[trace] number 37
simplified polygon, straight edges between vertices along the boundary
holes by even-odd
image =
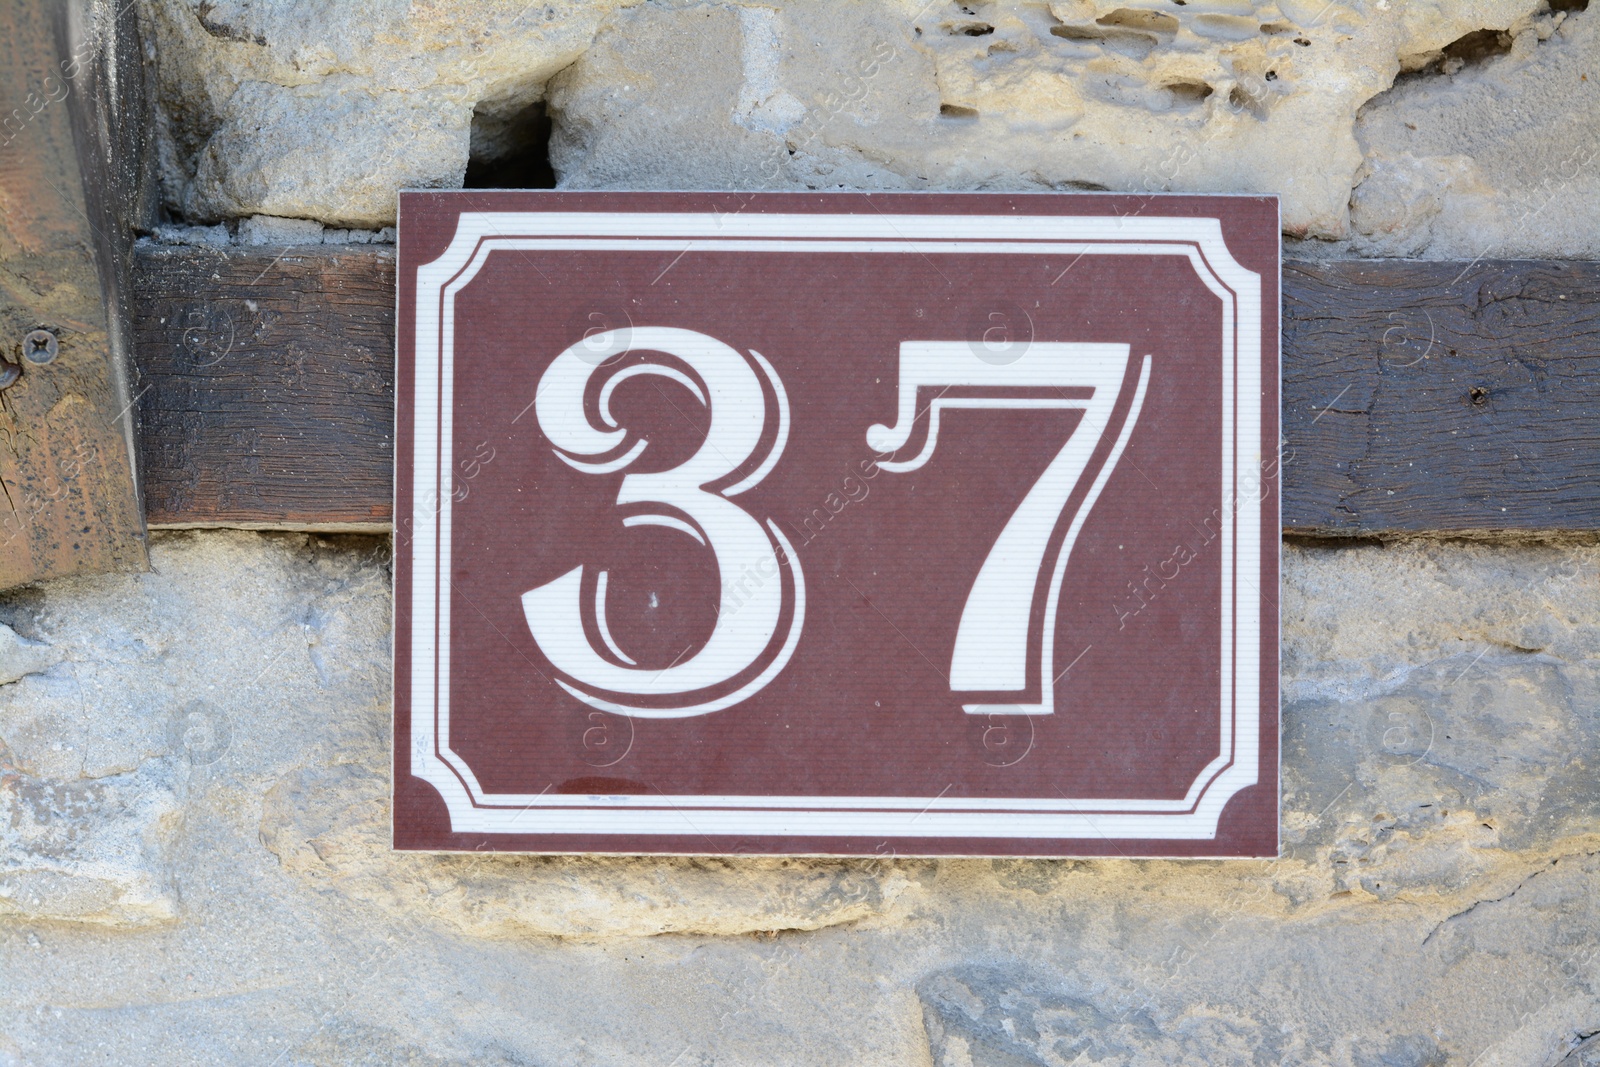
[[[710,550],[724,579],[716,624],[698,652],[661,670],[642,667],[614,640],[605,619],[606,571],[586,580],[582,565],[521,595],[531,635],[571,695],[595,708],[638,717],[679,719],[728,708],[759,692],[789,664],[804,624],[806,588],[800,560],[775,521],[754,516],[733,499],[761,482],[777,466],[789,437],[788,397],[774,367],[756,351],[746,355],[708,335],[664,326],[592,334],[557,355],[541,379],[535,404],[539,424],[561,461],[595,476],[625,472],[617,497],[623,526],[652,525],[675,529]],[[941,412],[951,409],[1081,409],[1081,419],[1003,527],[970,586],[949,662],[949,686],[969,714],[1052,714],[1054,624],[1071,548],[1134,430],[1150,380],[1151,359],[1131,360],[1127,344],[1031,343],[999,362],[965,342],[908,341],[901,343],[896,422],[867,427],[866,438],[884,472],[906,473],[926,465],[938,445]],[[666,471],[629,471],[649,443],[620,426],[610,404],[618,384],[641,374],[677,381],[710,410],[706,439],[693,456]],[[726,579],[748,573],[776,577],[750,593]],[[918,422],[926,419],[926,434],[916,454],[902,459]],[[596,401],[597,425],[585,408]]]

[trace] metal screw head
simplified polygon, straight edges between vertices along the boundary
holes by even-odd
[[[0,390],[7,388],[18,380],[21,374],[20,366],[7,360],[0,359]]]
[[[24,356],[29,362],[39,365],[48,364],[56,358],[59,350],[58,339],[53,332],[43,329],[37,329],[30,332],[24,337],[22,347]]]

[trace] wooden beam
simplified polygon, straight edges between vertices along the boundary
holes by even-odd
[[[103,0],[17,0],[0,14],[0,360],[0,468],[0,589],[59,575],[144,568],[148,566],[142,508],[138,493],[128,383],[128,275],[132,230],[150,202],[143,59],[137,38],[134,5]]]
[[[215,525],[318,529],[387,529],[392,515],[395,267],[393,247],[334,247],[231,249],[140,247],[137,253],[138,310],[134,319],[145,492],[151,525]]]
[[[1284,525],[1290,532],[1336,536],[1519,531],[1546,533],[1600,530],[1600,262],[1484,262],[1346,261],[1284,265]]]
[[[1340,537],[1435,533],[1600,531],[1600,263],[1290,262],[1284,268],[1284,526],[1288,533]],[[138,249],[135,330],[149,513],[152,524],[386,529],[391,516],[394,250],[381,246],[195,249],[147,245]]]

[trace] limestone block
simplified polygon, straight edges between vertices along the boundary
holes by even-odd
[[[1413,671],[1382,698],[1349,702],[1295,701],[1285,709],[1286,795],[1293,805],[1285,836],[1297,854],[1313,854],[1331,881],[1328,891],[1365,893],[1386,899],[1400,894],[1443,895],[1465,891],[1522,848],[1535,852],[1567,837],[1593,835],[1600,810],[1600,788],[1587,766],[1589,753],[1599,741],[1589,711],[1600,692],[1592,668],[1564,666],[1547,658],[1462,655]],[[1313,811],[1322,815],[1314,825],[1305,821]]]
[[[0,916],[138,926],[170,921],[177,916],[177,900],[164,852],[183,817],[182,789],[169,765],[153,760],[132,772],[89,779],[68,779],[37,776],[11,770],[0,776],[0,800],[5,816],[0,822]]]
[[[1600,591],[1600,551],[1591,546],[1469,544],[1417,541],[1319,551],[1287,544],[1284,556],[1283,673],[1286,699],[1329,698],[1352,700],[1376,697],[1417,667],[1460,656],[1549,656],[1575,665],[1600,657],[1600,619],[1592,608]]]
[[[1515,875],[1516,859],[1593,840],[1600,825],[1600,787],[1589,766],[1600,732],[1591,710],[1600,703],[1600,639],[1589,606],[1600,601],[1600,553],[1591,547],[1491,547],[1419,542],[1325,553],[1291,549],[1286,555],[1283,609],[1284,705],[1284,839],[1290,855],[1316,869],[1315,886],[1285,878],[1280,887],[1295,901],[1350,892],[1379,898],[1440,899]]]
[[[541,100],[545,82],[582,52],[614,0],[554,0],[530,5],[514,0],[464,5],[441,0],[380,0],[253,3],[249,0],[139,0],[144,38],[156,68],[162,117],[162,177],[166,199],[194,223],[259,214],[313,219],[330,225],[370,229],[393,224],[397,189],[459,186],[466,167],[474,109],[494,119]]]
[[[1174,1018],[1163,1018],[1159,1008],[1136,1002],[1116,1005],[1106,990],[1083,990],[1022,968],[968,964],[927,977],[918,987],[935,1067],[965,1067],[969,1064],[1050,1065],[1080,1062],[1100,1064],[1156,1063],[1200,1067],[1222,1063],[1263,1062],[1281,1047],[1282,1036],[1266,1032],[1257,1020],[1202,1009]]]
[[[915,986],[935,1067],[1055,1067],[1075,1063],[1180,1065],[1316,1063],[1352,1067],[1442,1067],[1446,1064],[1554,1064],[1587,1037],[1600,1004],[1593,969],[1600,950],[1593,927],[1600,914],[1593,891],[1600,869],[1594,854],[1542,862],[1499,894],[1427,920],[1399,905],[1372,907],[1309,919],[1267,922],[1229,905],[1228,895],[1164,906],[1141,898],[1155,876],[1096,892],[1085,869],[1068,877],[1053,915],[1066,928],[1053,951],[999,937],[983,952],[925,970]],[[997,926],[1015,914],[997,899],[992,922]]]
[[[46,670],[60,660],[62,654],[46,643],[27,640],[9,626],[0,623],[0,685],[10,684],[26,676]]]
[[[230,99],[230,111],[208,138],[181,202],[187,218],[206,220],[256,214],[314,219],[345,226],[380,226],[394,222],[398,188],[460,187],[467,165],[472,103],[456,90],[434,88],[374,94],[364,83],[331,92],[326,81],[315,87],[279,87],[256,83],[242,84]]]
[[[809,930],[886,915],[912,881],[900,864],[872,860],[830,862],[723,857],[649,859],[396,854],[389,849],[388,775],[382,771],[338,765],[303,769],[285,777],[266,795],[260,837],[287,871],[355,899],[375,903],[403,922],[424,916],[471,935],[490,938],[636,936],[683,932],[729,935],[788,930]]]
[[[987,188],[1280,193],[1286,234],[1323,238],[1348,237],[1350,189],[1358,183],[1359,246],[1387,253],[1465,255],[1461,241],[1486,223],[1509,255],[1520,232],[1538,247],[1576,248],[1591,240],[1559,225],[1562,204],[1592,196],[1593,84],[1580,81],[1596,13],[1539,15],[1540,0],[1437,0],[1400,4],[1134,0],[842,5],[816,0],[773,5],[680,2],[639,6],[607,0],[538,5],[277,4],[142,0],[146,32],[159,65],[165,195],[192,223],[265,214],[366,229],[392,224],[397,188],[459,186],[471,151],[493,158],[519,110],[548,96],[556,121],[551,153],[565,188]],[[1517,43],[1507,58],[1447,75],[1418,75],[1386,94],[1397,74],[1437,64],[1447,45],[1480,31],[1506,31]],[[1498,120],[1507,93],[1549,101],[1534,126]],[[1370,102],[1362,133],[1366,159],[1353,131],[1357,113]]]
[[[1367,156],[1351,201],[1356,251],[1366,254],[1462,258],[1591,258],[1600,244],[1600,10],[1557,11],[1513,25],[1507,52],[1464,64],[1444,61],[1439,67],[1407,77],[1364,109],[1355,130]]]
[[[34,672],[0,689],[0,804],[0,912],[38,918],[121,925],[159,923],[178,918],[182,896],[178,863],[189,817],[210,810],[213,792],[244,788],[314,743],[338,743],[351,735],[336,715],[311,737],[298,719],[331,717],[308,709],[356,705],[382,710],[387,701],[387,595],[378,562],[351,557],[330,561],[309,538],[225,534],[156,536],[152,574],[74,579],[22,594],[10,604],[12,623],[42,640],[28,643]]]
[[[785,109],[780,105],[756,119],[755,108],[771,99],[771,94],[741,96],[744,45],[742,20],[737,10],[722,5],[678,9],[648,5],[629,13],[618,27],[603,32],[601,45],[551,81],[549,105],[556,127],[552,135],[551,159],[566,188],[616,188],[740,189],[772,187],[778,171],[773,152],[779,142],[765,130]],[[773,75],[765,70],[757,90],[766,88]]]
[[[1397,73],[1472,31],[1509,28],[1538,8],[1537,0],[1357,4],[1199,0],[1179,6],[1153,0],[836,5],[818,0],[753,10],[706,4],[654,5],[614,13],[589,50],[552,82],[550,104],[558,123],[551,154],[564,187],[916,188],[1109,189],[1140,191],[1276,192],[1282,195],[1285,233],[1340,239],[1349,233],[1347,203],[1363,158],[1352,128],[1359,108],[1390,86]]]

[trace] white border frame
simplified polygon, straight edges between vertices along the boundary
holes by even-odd
[[[1262,323],[1261,278],[1231,257],[1218,218],[1055,216],[523,212],[462,212],[453,242],[438,259],[417,268],[412,500],[411,691],[410,771],[440,791],[456,833],[811,837],[1214,840],[1220,815],[1232,796],[1258,781],[1261,712],[1259,592],[1239,578],[1260,570],[1262,493],[1241,493],[1241,472],[1261,470]],[[465,760],[449,748],[450,599],[440,587],[451,553],[451,496],[439,477],[453,468],[454,298],[496,250],[741,251],[1183,256],[1223,305],[1221,749],[1180,800],[1010,798],[485,794]]]

